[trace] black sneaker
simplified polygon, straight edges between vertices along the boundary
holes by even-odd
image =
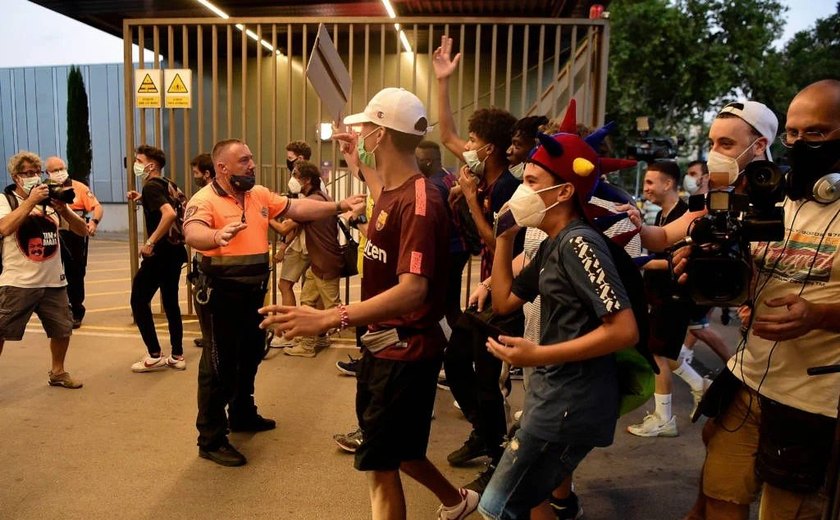
[[[472,431],[467,439],[461,447],[448,455],[447,459],[450,465],[455,466],[462,466],[476,458],[488,455],[488,451],[484,442],[476,435],[475,431]]]
[[[488,463],[483,471],[478,474],[475,480],[462,487],[466,489],[474,491],[482,495],[490,481],[496,468],[496,466],[490,463]]]
[[[257,415],[244,420],[230,420],[229,424],[231,432],[260,432],[276,429],[276,421],[272,419],[268,419],[256,414]]]
[[[215,449],[210,450],[199,448],[199,456],[212,461],[223,466],[233,467],[245,465],[248,462],[246,458],[232,446],[228,443],[224,443]]]
[[[342,374],[355,377],[357,374],[358,367],[360,359],[352,357],[348,355],[349,361],[337,361],[336,366],[337,370]]]
[[[568,498],[562,499],[558,499],[552,496],[550,500],[550,505],[558,520],[574,520],[582,518],[583,514],[583,509],[576,494],[573,491]]]
[[[524,372],[522,367],[510,367],[509,372],[509,380],[524,380]]]

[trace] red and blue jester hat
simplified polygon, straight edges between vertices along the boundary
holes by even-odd
[[[626,168],[633,167],[637,164],[634,160],[600,157],[597,152],[606,137],[616,126],[611,122],[596,130],[584,138],[579,137],[576,116],[576,103],[573,98],[569,103],[563,121],[554,135],[538,134],[539,146],[532,151],[529,160],[566,181],[572,183],[588,221],[626,251],[638,264],[643,264],[647,257],[641,257],[639,230],[629,219],[626,212],[617,212],[616,205],[636,203],[632,197],[624,191],[600,180],[602,175]]]
[[[552,135],[538,134],[539,145],[532,153],[529,160],[563,180],[572,183],[585,216],[591,225],[608,238],[607,243],[616,268],[630,300],[639,331],[639,342],[634,348],[624,349],[616,354],[621,395],[621,414],[626,413],[647,401],[653,392],[653,373],[658,371],[647,346],[648,336],[647,303],[637,263],[644,263],[639,248],[631,247],[634,241],[638,244],[638,229],[630,223],[626,213],[616,212],[616,204],[635,203],[628,194],[600,180],[601,174],[636,165],[636,161],[599,157],[596,151],[614,125],[608,124],[582,139],[577,133],[576,104],[572,98],[557,133]]]

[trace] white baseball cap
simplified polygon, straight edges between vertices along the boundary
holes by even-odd
[[[767,139],[766,155],[770,160],[770,147],[773,143],[777,135],[778,127],[778,120],[775,114],[767,106],[762,103],[754,101],[744,101],[742,102],[733,102],[728,104],[719,112],[718,116],[725,113],[733,114],[752,126],[759,134]]]
[[[428,127],[428,120],[423,103],[412,93],[404,89],[389,87],[378,92],[369,102],[363,112],[347,116],[343,121],[345,125],[354,125],[367,122],[408,134],[419,135],[425,135]]]

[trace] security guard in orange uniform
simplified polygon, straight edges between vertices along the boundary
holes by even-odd
[[[73,328],[79,328],[85,315],[85,308],[83,304],[85,297],[85,289],[84,280],[86,273],[88,250],[88,237],[81,237],[67,230],[60,230],[62,248],[61,249],[62,259],[67,280],[67,292],[71,307],[73,319]],[[49,157],[45,165],[51,183],[73,188],[75,195],[73,202],[69,208],[87,221],[88,236],[94,236],[97,228],[103,216],[103,208],[88,186],[79,181],[70,179],[65,163],[60,157]],[[92,213],[92,218],[87,217]]]
[[[209,308],[210,322],[198,373],[198,413],[197,420],[199,455],[223,466],[242,466],[247,459],[228,443],[227,430],[259,432],[275,428],[275,421],[259,415],[253,398],[255,375],[263,354],[264,332],[258,327],[262,319],[257,311],[263,304],[269,276],[268,221],[282,215],[298,221],[316,220],[357,208],[365,203],[363,196],[354,196],[337,203],[302,199],[293,201],[255,184],[255,164],[249,147],[238,139],[217,142],[212,153],[216,179],[196,193],[188,204],[185,216],[185,234],[187,243],[202,254],[199,269],[197,296]]]

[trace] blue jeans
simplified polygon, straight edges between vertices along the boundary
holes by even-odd
[[[571,445],[555,442],[544,441],[519,429],[507,447],[479,504],[479,511],[486,518],[496,520],[529,518],[531,509],[550,497],[551,492],[561,483],[563,479],[569,476],[593,447],[586,445]]]

